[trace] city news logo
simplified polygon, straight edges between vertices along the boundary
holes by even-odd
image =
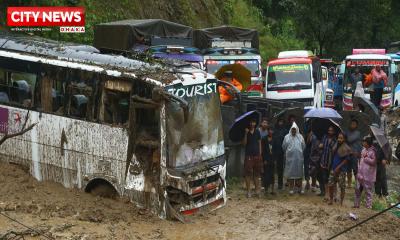
[[[67,33],[85,33],[85,7],[7,7],[7,25],[14,28],[11,30],[20,31],[48,31],[52,29],[48,27],[60,27],[60,32]]]

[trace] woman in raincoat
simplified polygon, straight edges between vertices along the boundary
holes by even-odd
[[[304,159],[303,152],[305,148],[305,142],[303,136],[299,133],[299,129],[296,123],[294,121],[291,127],[290,131],[285,137],[283,142],[282,147],[285,153],[286,160],[285,171],[285,176],[288,180],[290,190],[289,193],[292,194],[296,192],[301,193],[305,193],[302,189],[302,179],[304,174],[303,170]]]

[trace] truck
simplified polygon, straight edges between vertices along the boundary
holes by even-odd
[[[193,28],[188,26],[160,19],[129,19],[119,21],[97,24],[94,28],[94,46],[103,53],[136,54],[145,53],[150,55],[155,58],[162,59],[181,60],[189,63],[193,66],[199,69],[203,69],[203,58],[199,50],[193,44]]]
[[[314,55],[311,51],[301,50],[296,51],[286,51],[280,52],[277,59],[274,59],[268,62],[267,66],[265,95],[266,99],[283,101],[290,100],[298,102],[302,102],[305,108],[309,109],[315,106],[322,106],[326,100],[324,95],[327,89],[328,75],[327,69],[324,68],[325,75],[323,80],[321,63],[319,58]],[[334,99],[328,99],[329,103]],[[331,93],[329,97],[333,97]],[[315,94],[319,92],[321,94]]]
[[[212,28],[196,29],[194,32],[194,45],[202,51],[204,60],[204,67],[207,72],[211,74],[215,73],[223,66],[231,64],[240,64],[246,67],[250,71],[251,77],[251,85],[263,85],[261,65],[261,57],[259,53],[259,38],[258,31],[253,29],[248,29],[230,26],[221,26]],[[263,92],[259,92],[254,96],[261,96]]]

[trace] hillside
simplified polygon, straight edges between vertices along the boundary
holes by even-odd
[[[270,27],[266,22],[261,10],[256,7],[251,5],[249,0],[145,0],[124,0],[120,1],[98,0],[57,0],[53,1],[49,0],[45,0],[7,1],[7,0],[0,4],[0,24],[5,27],[6,11],[6,6],[84,6],[86,10],[86,34],[61,34],[56,30],[36,34],[57,40],[86,43],[92,45],[93,35],[93,26],[100,23],[126,19],[160,18],[187,25],[197,28],[211,27],[226,24],[242,27],[258,29],[260,33],[260,46],[261,54],[264,60],[275,57],[279,51],[286,49],[294,49],[303,47],[302,42],[286,36],[272,36]],[[288,23],[289,33],[293,26]]]

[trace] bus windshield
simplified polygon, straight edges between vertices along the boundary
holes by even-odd
[[[184,167],[192,165],[199,162],[214,159],[224,154],[224,148],[222,126],[222,119],[217,90],[217,81],[214,79],[201,84],[184,86],[180,83],[172,86],[167,87],[167,91],[175,95],[184,99],[188,102],[188,107],[187,116],[182,108],[176,102],[168,102],[166,110],[167,118],[168,166],[174,168]]]
[[[362,82],[364,88],[371,86],[372,80],[371,70],[377,65],[381,66],[381,69],[387,74],[388,78],[388,84],[390,87],[392,83],[392,79],[389,75],[389,60],[346,60],[346,66],[344,76],[344,83],[343,87],[350,90],[355,90],[357,82],[360,81]]]
[[[285,90],[294,89],[311,89],[312,87],[311,70],[309,64],[284,64],[282,65],[274,65],[268,67],[267,83],[267,91]]]

